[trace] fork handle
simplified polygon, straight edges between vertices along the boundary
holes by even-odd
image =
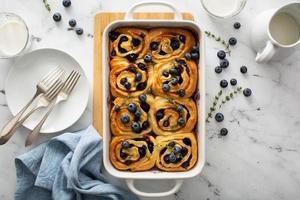
[[[55,104],[56,101],[53,101],[51,104],[49,109],[42,119],[36,126],[32,131],[27,137],[26,139],[25,146],[28,146],[33,144],[36,140],[42,127],[49,115],[52,111],[55,106],[56,102]]]
[[[15,133],[16,127],[17,129],[16,125],[19,124],[18,122],[21,117],[27,109],[32,103],[35,99],[41,95],[42,94],[37,91],[30,101],[10,120],[2,129],[0,133],[0,145],[2,145],[6,143],[12,136]]]

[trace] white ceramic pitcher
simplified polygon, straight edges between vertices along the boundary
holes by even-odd
[[[300,2],[294,2],[285,5],[277,9],[273,9],[265,11],[258,15],[253,22],[252,27],[251,34],[251,38],[252,46],[257,53],[255,60],[259,63],[267,62],[273,58],[276,52],[281,53],[277,51],[280,49],[289,49],[295,46],[300,43]]]

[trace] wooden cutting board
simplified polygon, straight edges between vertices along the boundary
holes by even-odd
[[[107,25],[114,21],[124,19],[125,13],[111,12],[103,12],[95,15],[94,24],[94,68],[93,91],[93,125],[100,134],[102,135],[103,126],[102,121],[102,103],[103,105],[102,96],[102,67],[109,67],[107,66],[102,66],[102,35],[104,30]],[[135,13],[134,16],[135,19],[173,19],[174,15],[173,13]],[[182,13],[183,19],[188,20],[194,20],[193,16],[189,13]]]

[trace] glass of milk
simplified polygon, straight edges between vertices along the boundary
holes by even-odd
[[[28,28],[23,19],[20,17],[12,13],[0,13],[0,58],[10,58],[15,57],[21,54],[29,45],[29,33]]]
[[[244,7],[247,1],[248,0],[201,0],[202,5],[205,11],[211,16],[218,19],[223,19],[231,17],[236,15],[239,14]]]

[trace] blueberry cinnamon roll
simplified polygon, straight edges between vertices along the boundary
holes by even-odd
[[[112,95],[116,97],[135,97],[143,93],[147,93],[151,88],[153,77],[153,67],[151,63],[145,63],[143,59],[138,59],[136,63],[129,63],[126,59],[122,58],[115,58],[110,61],[111,72],[110,70],[110,87]]]
[[[127,135],[134,136],[143,135],[148,133],[152,130],[152,126],[148,118],[148,113],[150,109],[150,104],[151,106],[154,98],[150,95],[141,94],[137,97],[133,98],[121,98],[119,97],[114,100],[110,115],[110,119],[111,131],[114,135]]]
[[[157,135],[172,135],[180,133],[192,132],[196,124],[197,118],[197,110],[195,102],[191,99],[168,99],[156,96],[154,102],[151,106],[150,113],[150,119],[152,124],[152,128],[153,132]]]
[[[196,44],[194,36],[190,31],[184,29],[176,28],[156,28],[158,29],[153,29],[149,31],[149,47],[152,57],[153,61],[157,62],[160,61],[165,60],[167,61],[175,58],[176,57],[181,57],[185,54],[184,53],[191,49],[192,46]]]
[[[197,82],[198,78],[197,71],[197,66],[195,62],[191,60],[187,60],[182,58],[183,59],[177,59],[171,60],[167,62],[161,62],[155,65],[154,68],[153,79],[152,90],[154,94],[165,97],[178,98],[186,98],[191,97],[194,93],[197,87]]]
[[[157,155],[156,144],[155,139],[151,136],[141,136],[137,137],[125,136],[118,136],[113,138],[110,144],[110,159],[112,163],[117,169],[121,170],[140,171],[144,171],[152,168],[155,164]]]
[[[149,46],[148,32],[147,31],[143,29],[133,28],[119,28],[110,32],[109,31],[110,47],[110,54],[111,58],[117,57],[121,57],[126,58],[131,62],[133,62],[137,59],[143,57],[147,51],[147,47]]]
[[[195,137],[193,133],[183,133],[181,134],[176,134],[168,136],[159,136],[156,138],[158,155],[156,162],[156,166],[160,169],[164,171],[186,171],[192,168],[195,164],[197,160],[197,142]]]

